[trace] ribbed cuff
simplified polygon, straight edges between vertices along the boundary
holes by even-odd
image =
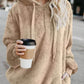
[[[67,58],[66,63],[66,68],[70,68],[66,71],[71,72],[70,70],[72,70],[72,74],[76,73],[78,69],[78,66],[75,60],[70,58]]]
[[[16,57],[20,58],[19,57],[18,55],[16,55],[15,45],[13,51],[13,56]]]
[[[67,67],[66,71],[69,75],[70,78],[72,74],[72,69],[68,68]]]

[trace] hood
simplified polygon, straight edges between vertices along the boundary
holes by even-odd
[[[49,2],[49,6],[51,11],[51,18],[53,17],[53,7],[56,8],[58,7],[55,6],[56,4],[55,5],[56,1],[54,0],[49,0],[44,4],[42,5],[39,1],[35,0],[17,0],[20,2],[24,3],[25,5],[34,4],[33,6],[37,5],[44,6],[48,4]],[[51,19],[50,19],[50,20],[51,20]]]
[[[29,4],[36,3],[38,5],[43,5],[36,0],[18,0],[20,1],[26,4],[26,5]],[[51,0],[48,0],[49,3]],[[45,5],[47,3],[46,1]]]

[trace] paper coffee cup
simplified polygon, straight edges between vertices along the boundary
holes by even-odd
[[[23,68],[31,68],[32,67],[32,63],[35,53],[36,41],[32,39],[21,39],[23,42],[22,46],[23,44],[26,48],[27,49],[24,53],[24,55],[20,56],[20,66]]]

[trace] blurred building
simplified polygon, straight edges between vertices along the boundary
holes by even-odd
[[[11,6],[16,2],[18,1],[16,0],[0,0],[0,8],[4,8],[5,10],[6,7],[10,7]]]
[[[72,5],[73,11],[74,14],[77,15],[83,15],[84,13],[84,0],[69,0]]]
[[[81,15],[83,15],[84,9],[84,0],[74,0],[74,4],[73,11],[74,9],[74,14]]]

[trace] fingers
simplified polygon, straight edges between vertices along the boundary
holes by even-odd
[[[65,72],[62,76],[61,79],[64,80],[68,75],[69,77],[68,73]]]
[[[16,48],[16,54],[20,56],[25,54],[23,53],[27,50],[25,49],[20,49]]]
[[[16,55],[20,55],[18,56],[24,55],[25,50],[26,52],[26,47],[22,45],[23,43],[23,41],[19,40],[17,40],[16,43],[15,47],[16,53]]]
[[[22,52],[20,53],[16,51],[16,54],[20,56],[24,55],[24,53]]]
[[[18,49],[26,49],[26,47],[22,45],[18,44],[16,44],[15,48]]]
[[[22,52],[26,51],[26,49],[16,49],[17,52]]]
[[[17,40],[16,43],[19,44],[23,44],[23,41],[19,40]]]

